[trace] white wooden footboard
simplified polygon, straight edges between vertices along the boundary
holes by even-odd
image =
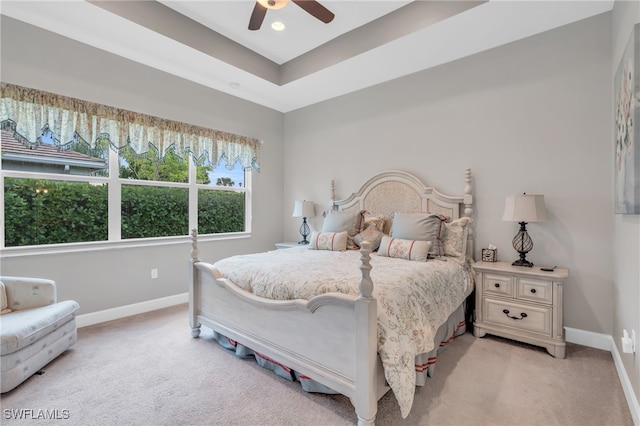
[[[199,337],[201,324],[206,326],[309,377],[328,387],[349,397],[355,407],[359,425],[370,425],[374,423],[377,410],[377,401],[384,393],[384,377],[377,355],[377,302],[372,296],[373,286],[369,273],[371,269],[368,243],[360,250],[362,278],[359,287],[360,294],[356,297],[338,293],[329,293],[315,297],[310,300],[272,300],[259,297],[241,289],[220,274],[212,265],[198,259],[197,230],[193,229],[192,236],[190,303],[190,324],[193,337]]]

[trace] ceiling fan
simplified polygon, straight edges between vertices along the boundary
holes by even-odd
[[[251,30],[258,30],[261,26],[268,9],[280,9],[287,5],[290,0],[261,0],[257,0],[250,19],[248,29]],[[294,3],[316,18],[325,23],[331,22],[334,18],[334,14],[318,2],[314,0],[291,0]]]

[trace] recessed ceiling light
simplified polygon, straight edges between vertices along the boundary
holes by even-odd
[[[281,31],[285,29],[285,24],[281,22],[277,21],[276,21],[271,24],[271,28],[276,31]]]

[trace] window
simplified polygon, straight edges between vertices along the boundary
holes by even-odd
[[[126,185],[121,186],[122,201],[121,220],[121,239],[160,237],[184,235],[188,234],[189,217],[188,188]]]
[[[94,241],[108,241],[108,194],[106,184],[58,180],[9,177],[4,177],[4,184],[4,235],[5,247],[9,247]]]
[[[245,211],[246,197],[244,192],[224,191],[205,189],[198,189],[198,228],[199,232],[204,234],[215,233],[243,232],[245,226],[244,219],[246,216]]]
[[[2,137],[1,189],[4,202],[2,248],[83,242],[107,242],[188,235],[191,228],[197,227],[199,234],[221,234],[250,232],[250,166],[257,168],[257,140],[138,114],[74,100],[73,105],[82,104],[81,112],[65,110],[69,103],[67,98],[2,83],[0,114]],[[87,111],[99,112],[107,117],[87,115]],[[51,121],[64,116],[62,123],[44,121],[43,117]]]

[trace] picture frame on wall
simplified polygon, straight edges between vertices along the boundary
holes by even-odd
[[[615,214],[640,214],[640,24],[636,24],[633,28],[617,69],[614,80],[614,129],[615,133],[614,144],[615,148],[614,157],[614,186]]]

